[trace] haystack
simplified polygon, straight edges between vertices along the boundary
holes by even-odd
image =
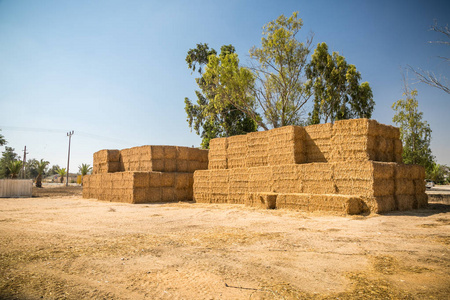
[[[198,202],[244,204],[257,207],[293,209],[308,211],[331,211],[349,214],[356,214],[366,212],[378,213],[395,210],[405,210],[427,206],[424,181],[425,170],[419,166],[402,164],[402,145],[398,128],[381,124],[374,120],[362,119],[353,119],[304,127],[296,126],[288,126],[267,131],[211,140],[209,155],[209,169],[194,172],[194,199]]]

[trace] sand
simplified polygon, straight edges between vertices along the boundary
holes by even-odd
[[[280,210],[261,210],[240,205],[183,203],[138,205],[103,202],[92,199],[82,199],[80,195],[66,196],[62,193],[47,197],[0,199],[0,299],[269,299],[381,299],[390,298],[413,299],[446,299],[450,293],[450,205],[432,204],[426,209],[387,213],[383,215],[347,217]]]

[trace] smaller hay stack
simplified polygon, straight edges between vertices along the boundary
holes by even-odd
[[[83,177],[83,197],[115,202],[141,203],[183,201],[192,200],[193,196],[193,173],[197,170],[208,169],[208,151],[194,148],[173,146],[143,146],[120,150],[100,150],[94,154],[94,165],[93,174]]]

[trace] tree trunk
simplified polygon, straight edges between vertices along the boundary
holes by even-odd
[[[42,181],[41,183],[42,179],[42,174],[38,174],[37,178],[36,176],[36,181],[35,186],[39,188],[43,187],[42,186]]]
[[[60,176],[60,183],[63,183],[64,179],[64,176]]]

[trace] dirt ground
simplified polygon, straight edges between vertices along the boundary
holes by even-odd
[[[450,292],[450,205],[432,204],[426,209],[380,215],[348,217],[313,214],[283,210],[259,210],[237,205],[214,205],[187,203],[139,205],[102,202],[92,199],[81,199],[81,189],[57,187],[33,191],[34,198],[0,199],[0,299],[260,299],[448,299]]]

